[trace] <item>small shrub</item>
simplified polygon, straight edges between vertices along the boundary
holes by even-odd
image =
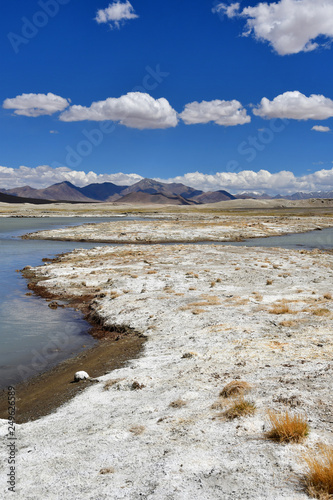
[[[332,298],[332,295],[329,293],[324,294],[324,299],[329,300],[333,299]]]
[[[269,279],[267,279],[266,284],[267,285],[272,285],[273,284],[273,280]]]
[[[267,416],[272,428],[266,433],[266,438],[281,442],[295,442],[297,443],[303,440],[309,433],[309,429],[306,417],[297,413],[293,415],[287,411],[284,413],[277,413],[269,411]]]
[[[239,418],[245,416],[253,415],[255,413],[256,409],[254,402],[245,399],[241,397],[241,398],[237,399],[226,411],[221,415],[230,420],[237,418]]]
[[[247,392],[253,387],[245,381],[243,381],[233,380],[225,386],[222,390],[219,395],[222,397],[226,398],[238,395],[243,395]]]
[[[321,500],[328,500],[333,498],[333,446],[328,446],[322,445],[320,448],[319,453],[315,454],[310,452],[302,457],[307,466],[303,480],[308,494],[314,498]]]

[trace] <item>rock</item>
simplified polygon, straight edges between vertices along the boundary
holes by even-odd
[[[77,382],[81,380],[91,379],[87,372],[83,371],[79,371],[75,373],[74,377],[74,381]]]

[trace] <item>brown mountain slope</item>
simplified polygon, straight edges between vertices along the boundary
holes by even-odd
[[[24,204],[22,203],[39,204],[49,204],[53,201],[42,199],[28,198],[20,197],[0,192],[0,202],[9,203]]]
[[[25,186],[21,188],[15,188],[7,190],[6,193],[22,197],[41,199],[53,200],[60,201],[64,200],[69,201],[74,201],[87,202],[96,201],[89,198],[80,192],[74,185],[67,181],[63,181],[65,182],[58,183],[43,189],[35,189],[28,186]]]
[[[121,204],[160,204],[183,205],[192,205],[197,203],[187,200],[186,200],[180,196],[167,196],[161,193],[152,194],[143,192],[134,192],[123,196],[118,200],[114,203]]]
[[[125,189],[121,194],[126,195],[136,192],[143,192],[151,194],[156,194],[160,193],[166,196],[180,196],[187,199],[192,197],[203,193],[202,191],[186,186],[180,183],[164,183],[149,179],[146,178]]]
[[[192,197],[191,199],[203,204],[210,203],[214,203],[222,201],[232,200],[236,197],[232,195],[226,191],[222,190],[218,190],[220,191],[209,192],[205,192],[197,196]]]

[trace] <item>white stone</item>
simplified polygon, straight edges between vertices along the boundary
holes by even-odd
[[[74,377],[74,381],[78,381],[86,379],[89,379],[90,377],[87,372],[83,371],[79,371],[75,373]]]

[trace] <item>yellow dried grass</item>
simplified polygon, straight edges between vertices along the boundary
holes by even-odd
[[[309,428],[306,416],[299,414],[292,414],[287,411],[284,413],[277,413],[272,411],[268,411],[267,416],[271,426],[271,429],[266,433],[266,437],[275,441],[282,442],[293,442],[297,443],[302,441],[309,433]]]

